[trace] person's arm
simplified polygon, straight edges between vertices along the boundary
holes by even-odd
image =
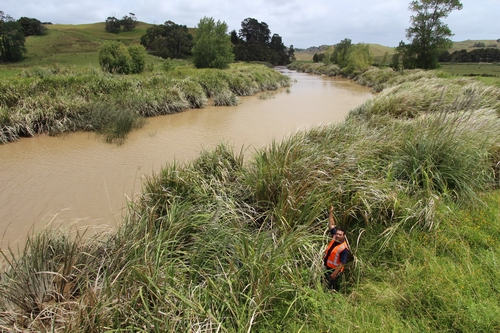
[[[335,219],[333,215],[333,206],[331,206],[329,210],[329,223],[328,228],[329,226],[329,230],[331,230],[336,227],[336,223]]]
[[[344,265],[342,263],[331,273],[330,277],[331,279],[335,279],[341,270],[341,269]]]

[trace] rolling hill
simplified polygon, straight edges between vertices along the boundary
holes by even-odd
[[[34,36],[27,38],[26,45],[28,52],[25,60],[23,61],[24,65],[47,65],[56,63],[65,64],[86,64],[88,63],[97,64],[97,51],[102,42],[109,40],[118,40],[128,45],[129,44],[139,43],[141,37],[152,24],[143,22],[139,22],[138,26],[132,31],[123,31],[117,34],[106,32],[104,21],[95,23],[75,25],[59,24],[50,24],[46,25],[48,32],[45,36]],[[296,59],[300,61],[312,61],[314,54],[324,52],[333,46],[331,45],[323,45],[310,47],[306,49],[296,49],[295,52]],[[472,50],[474,44],[480,42],[488,46],[500,44],[495,40],[465,40],[467,41],[454,42],[452,47],[449,49],[450,53],[463,49]],[[385,46],[378,44],[368,44],[376,62],[380,61],[386,53],[390,56],[395,53],[395,48]],[[190,28],[191,32],[195,28]]]
[[[498,45],[500,48],[500,43],[496,40],[468,40],[464,41],[453,42],[453,46],[448,50],[451,53],[464,49],[471,51],[473,48],[474,44],[481,42],[487,46],[491,46]],[[325,51],[332,47],[332,45],[323,45],[319,47],[312,47],[305,49],[298,49],[295,51],[296,59],[303,61],[311,61],[315,53],[320,53]],[[389,57],[393,55],[395,51],[395,47],[389,47],[378,44],[368,44],[372,53],[374,56],[374,61],[379,62],[387,51]]]

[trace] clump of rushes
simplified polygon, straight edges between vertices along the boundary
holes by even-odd
[[[111,131],[121,142],[124,137],[123,131],[129,131],[141,124],[137,121],[132,121],[133,112],[124,110],[135,110],[140,117],[147,117],[175,113],[191,108],[201,108],[208,104],[208,98],[214,98],[214,105],[236,105],[238,101],[237,96],[253,94],[259,91],[274,89],[289,85],[289,78],[263,65],[240,65],[236,64],[225,70],[196,70],[186,65],[179,65],[167,73],[162,70],[143,73],[139,75],[115,75],[87,68],[83,69],[59,67],[48,69],[35,69],[27,70],[22,78],[11,78],[0,82],[0,142],[5,143],[16,140],[20,137],[37,135],[43,133],[54,134],[82,130],[95,130],[99,128],[115,128]],[[106,113],[95,113],[95,105],[105,103],[108,110],[119,110],[120,131],[113,124],[103,125],[106,120],[113,121],[112,117],[105,117],[97,122],[96,115]],[[87,123],[86,119],[92,119],[93,123]]]
[[[225,91],[220,91],[215,94],[213,100],[213,104],[216,106],[234,106],[238,104],[239,100],[237,96],[231,91],[227,90],[223,90]]]
[[[323,63],[305,63],[295,62],[287,66],[290,69],[295,70],[299,72],[303,72],[308,73],[321,75],[336,76],[342,75],[342,72],[339,66],[335,64],[329,64],[327,65]]]
[[[188,78],[178,81],[176,85],[180,91],[184,94],[185,99],[189,102],[191,108],[200,108],[204,107],[207,103],[207,97],[205,92],[201,86],[191,78],[187,77]]]
[[[492,86],[488,86],[472,79],[443,79],[435,78],[429,79],[425,78],[421,78],[414,81],[407,82],[388,88],[383,91],[375,98],[367,102],[367,111],[363,113],[366,117],[389,115],[393,117],[405,119],[418,117],[423,114],[431,112],[437,113],[442,112],[455,112],[467,110],[486,109],[496,112],[500,115],[500,101],[498,97],[500,94],[500,89]]]
[[[89,116],[87,125],[99,134],[104,136],[106,142],[110,143],[123,144],[128,133],[133,129],[140,128],[144,123],[144,119],[139,117],[136,111],[131,108],[120,108],[116,105],[112,105],[111,109],[107,104],[101,103],[95,103],[88,114],[87,112],[85,116]]]
[[[241,71],[233,72],[229,79],[229,86],[231,87],[231,91],[238,96],[248,96],[253,95],[260,91],[260,87],[258,85],[256,81],[252,80],[252,78],[249,74],[251,73],[242,70]]]

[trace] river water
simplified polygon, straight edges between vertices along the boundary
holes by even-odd
[[[129,134],[124,144],[119,146],[105,143],[103,139],[91,133],[74,133],[58,137],[42,136],[24,139],[0,146],[0,249],[22,247],[28,235],[47,225],[83,228],[93,227],[113,228],[120,222],[128,200],[141,191],[141,178],[159,170],[163,166],[174,161],[182,163],[197,156],[203,148],[212,148],[222,141],[231,144],[237,152],[243,147],[246,156],[250,157],[253,151],[266,145],[274,139],[279,140],[299,130],[342,121],[349,111],[373,96],[369,88],[359,86],[346,79],[299,73],[282,68],[277,69],[291,77],[293,82],[290,88],[267,94],[241,98],[238,107],[216,107],[208,106],[202,109],[187,110],[179,114],[148,118],[145,126]]]

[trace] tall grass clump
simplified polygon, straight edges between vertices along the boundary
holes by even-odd
[[[49,227],[37,234],[29,237],[22,252],[23,256],[13,252],[1,253],[10,270],[2,274],[0,289],[5,300],[5,309],[9,312],[15,308],[19,308],[33,316],[37,316],[42,321],[63,320],[71,311],[71,306],[59,307],[58,304],[70,302],[87,290],[90,277],[95,277],[96,271],[105,259],[100,244],[91,240],[83,233],[76,231],[61,231]],[[26,317],[20,320],[27,322],[35,318]],[[92,237],[100,238],[99,233]]]
[[[396,71],[391,68],[387,68],[381,69],[377,67],[372,67],[360,75],[355,78],[355,81],[360,84],[365,86],[372,87],[375,92],[379,92],[387,88],[390,84],[389,82],[397,76],[404,75],[404,71]]]
[[[497,133],[500,123],[497,117],[485,114],[473,115],[469,112],[462,112],[449,115],[433,115],[415,121],[417,125],[410,129],[406,126],[402,126],[401,130],[405,133],[403,143],[397,148],[401,158],[396,160],[394,167],[395,177],[401,180],[407,181],[411,188],[418,188],[430,193],[434,192],[465,196],[471,198],[478,192],[481,192],[493,182],[493,170],[487,155],[498,139]]]
[[[416,118],[423,114],[431,112],[438,113],[443,111],[450,112],[457,112],[467,110],[476,110],[480,109],[491,110],[498,113],[500,112],[500,101],[497,99],[500,92],[497,88],[491,86],[487,86],[479,82],[468,79],[462,79],[448,80],[436,78],[433,79],[422,78],[396,85],[383,91],[375,98],[367,102],[366,109],[367,111],[363,113],[366,117],[390,115],[389,116],[403,119],[410,118]]]
[[[100,135],[104,136],[106,142],[111,143],[122,144],[131,130],[142,127],[144,123],[144,119],[140,118],[134,110],[130,108],[117,108],[115,105],[113,109],[106,105],[98,103],[98,104],[93,105],[91,111],[84,115],[89,117],[87,120],[88,127],[83,127],[88,130],[91,129],[95,131]]]
[[[448,196],[467,201],[477,199],[476,194],[490,188],[494,183],[496,159],[489,156],[495,156],[498,139],[498,128],[499,124],[498,107],[495,88],[467,80],[445,81],[441,79],[420,79],[404,83],[385,90],[370,101],[350,113],[347,121],[368,121],[367,125],[377,127],[387,137],[397,138],[389,151],[384,152],[389,164],[388,175],[402,183],[407,190],[418,196],[423,195],[423,202],[434,203],[436,198]],[[425,220],[424,224],[432,226],[433,216],[423,212],[417,220]],[[416,207],[428,207],[419,203]]]
[[[339,76],[342,74],[341,70],[339,66],[335,64],[313,63],[306,63],[294,62],[286,67],[292,70],[297,70],[295,71],[321,75],[335,76]]]
[[[213,100],[213,104],[216,106],[234,106],[238,105],[239,101],[239,99],[233,92],[229,91],[223,91],[215,94]]]
[[[182,91],[185,98],[189,103],[191,108],[202,108],[207,105],[207,97],[205,92],[199,84],[189,77],[176,83],[176,86]]]

